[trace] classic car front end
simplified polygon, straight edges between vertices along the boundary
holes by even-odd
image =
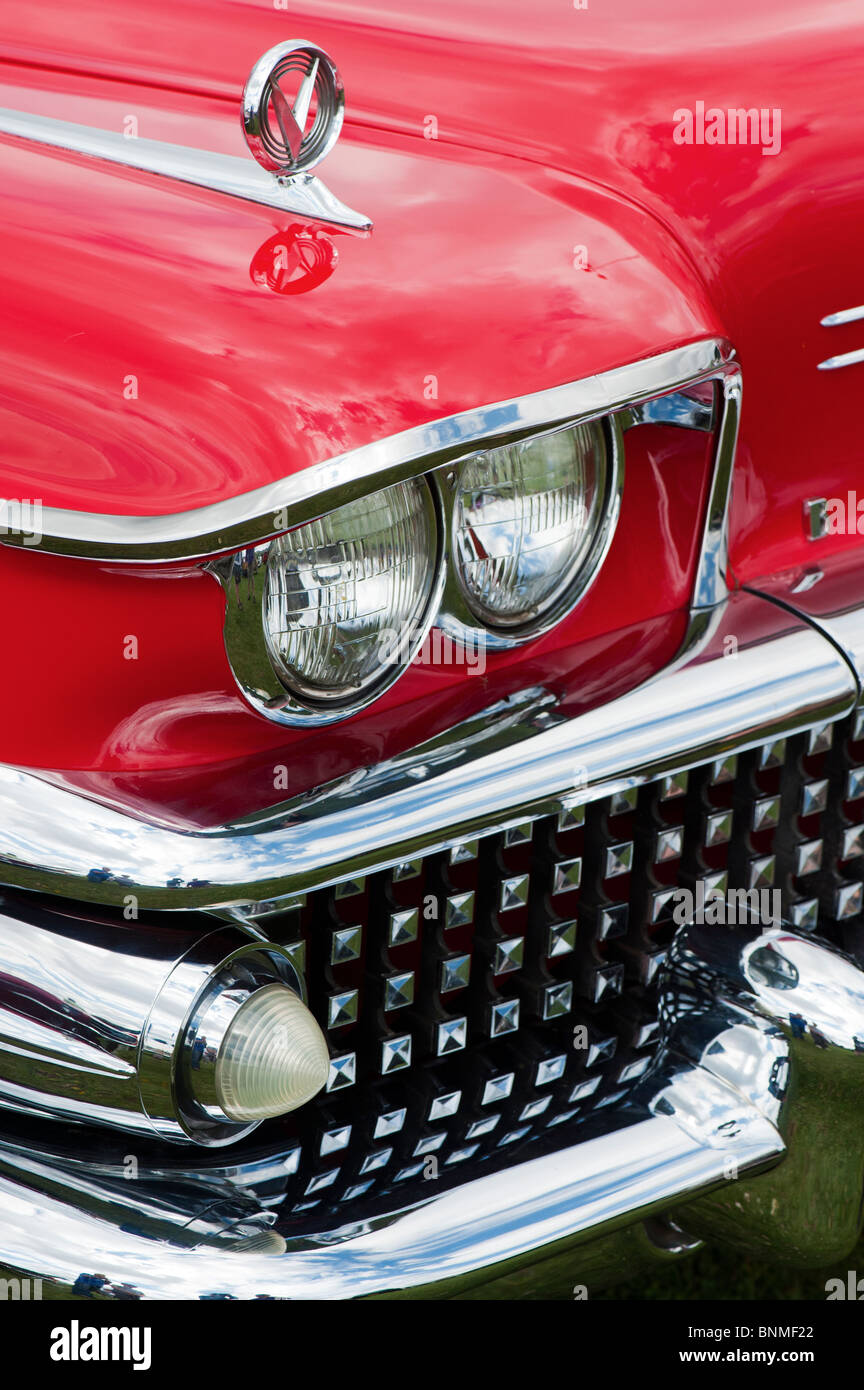
[[[643,7],[499,10],[494,33],[480,4],[384,8],[368,21],[328,3],[305,15],[221,0],[206,11],[148,0],[120,18],[85,0],[5,17],[0,59],[3,526],[0,549],[8,671],[0,697],[0,1267],[56,1296],[188,1298],[533,1297],[600,1286],[717,1242],[766,1260],[815,1267],[845,1255],[860,1235],[864,1156],[860,1133],[864,1032],[864,577],[857,523],[858,416],[849,406],[862,366],[860,123],[823,109],[855,110],[862,45],[835,13],[731,3],[720,33],[665,6],[645,43]],[[751,140],[705,139],[707,117],[755,111]]]

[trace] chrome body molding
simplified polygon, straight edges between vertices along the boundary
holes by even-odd
[[[828,327],[840,325],[859,320],[864,318],[864,305],[862,305],[831,313],[827,315],[820,320],[820,325]]]
[[[818,363],[818,370],[835,370],[864,362],[864,348],[832,356]],[[829,314],[820,320],[820,326],[827,327],[840,326],[853,322],[864,319],[864,306],[856,306]]]
[[[142,1167],[135,1182],[124,1181],[122,1171],[6,1138],[0,1145],[0,1264],[46,1282],[46,1295],[70,1292],[83,1271],[99,1271],[101,1296],[133,1293],[158,1300],[210,1296],[291,1298],[452,1297],[486,1284],[506,1286],[507,1276],[540,1258],[567,1253],[570,1281],[602,1268],[604,1250],[621,1254],[622,1228],[642,1228],[641,1247],[651,1226],[670,1255],[692,1249],[702,1231],[738,1249],[818,1264],[844,1256],[859,1231],[864,1158],[860,1137],[864,1033],[864,974],[847,956],[814,940],[756,922],[732,931],[683,926],[674,941],[661,990],[662,1047],[650,1072],[618,1107],[603,1112],[602,1130],[581,1143],[540,1152],[532,1159],[432,1193],[424,1200],[363,1221],[295,1237],[255,1198],[256,1164],[196,1172]]]
[[[843,354],[835,355],[818,363],[818,370],[834,370],[853,365],[864,363],[864,347]]]
[[[316,176],[303,172],[291,177],[277,177],[247,159],[143,138],[130,139],[120,133],[0,107],[0,134],[134,169],[257,204],[283,212],[367,232],[372,221],[342,204]]]
[[[742,749],[846,715],[857,702],[860,687],[847,659],[821,632],[781,607],[749,594],[736,594],[710,611],[695,614],[678,658],[635,690],[577,717],[566,717],[551,694],[537,688],[502,702],[406,754],[229,825],[197,832],[137,818],[17,768],[0,767],[0,881],[65,897],[119,904],[132,892],[142,908],[234,907],[278,899],[456,844],[467,835],[488,833]],[[725,637],[735,637],[735,659],[728,659]]]
[[[725,595],[725,575],[714,571],[724,564],[732,456],[741,376],[731,346],[723,339],[710,338],[558,387],[462,412],[373,442],[307,468],[297,474],[218,503],[180,513],[158,516],[120,516],[44,507],[41,514],[41,548],[53,553],[112,562],[139,564],[208,557],[261,542],[378,489],[462,459],[479,449],[514,442],[531,434],[637,407],[657,396],[676,394],[693,384],[718,379],[728,384],[724,444],[713,481],[697,585],[697,602],[700,607]],[[24,536],[9,530],[0,539],[6,545],[23,545]]]

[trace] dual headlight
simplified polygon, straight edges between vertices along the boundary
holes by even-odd
[[[239,575],[236,556],[222,571],[230,602],[226,635],[235,673],[254,704],[286,722],[342,718],[381,694],[411,661],[433,622],[462,642],[509,646],[542,632],[572,609],[595,574],[615,527],[620,483],[620,463],[611,433],[603,422],[589,422],[473,454],[458,464],[378,490],[282,535],[256,554],[267,559],[258,574],[256,555],[249,552]],[[246,651],[255,638],[241,614],[241,594],[260,623],[267,665],[279,680],[275,690]],[[232,611],[232,571],[236,588],[237,614]]]

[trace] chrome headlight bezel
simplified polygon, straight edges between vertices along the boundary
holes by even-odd
[[[600,518],[587,553],[572,580],[540,616],[504,630],[489,627],[471,610],[454,561],[454,530],[458,477],[465,464],[490,450],[468,450],[425,475],[419,470],[412,476],[426,484],[435,522],[435,554],[430,559],[432,579],[424,612],[388,654],[377,678],[350,696],[313,692],[298,683],[289,687],[275,664],[266,632],[265,598],[267,584],[262,582],[238,611],[232,585],[236,553],[222,557],[210,566],[223,585],[226,599],[225,644],[232,670],[248,702],[268,718],[290,726],[326,725],[342,720],[370,705],[390,688],[415,658],[434,623],[469,650],[510,648],[526,643],[552,628],[579,604],[596,578],[614,536],[619,515],[624,479],[624,448],[620,422],[613,414],[585,422],[600,433],[606,453]],[[506,442],[541,439],[559,433],[579,422],[569,422],[548,430],[526,429],[510,433]],[[252,548],[257,568],[265,567],[276,539]],[[368,490],[368,496],[384,489]]]
[[[715,434],[692,600],[694,608],[713,606],[727,595],[726,567],[730,486],[740,412],[741,374],[733,349],[726,340],[709,338],[570,384],[418,426],[315,466],[248,496],[248,521],[235,520],[207,538],[218,543],[222,554],[205,564],[226,589],[225,643],[233,673],[247,701],[267,718],[286,725],[329,724],[365,709],[397,681],[417,655],[434,623],[472,657],[480,649],[508,649],[538,639],[563,620],[582,602],[601,571],[618,525],[624,481],[623,431],[639,423],[670,423]],[[439,545],[435,591],[423,621],[378,682],[355,701],[323,707],[284,689],[267,657],[260,620],[246,642],[239,642],[230,617],[231,547],[266,535],[253,549],[263,555],[275,537],[339,509],[342,505],[406,480],[424,477],[439,508]],[[503,628],[490,627],[473,613],[451,564],[455,488],[458,471],[469,459],[496,449],[589,423],[605,432],[607,471],[601,519],[578,572],[551,605],[524,624]]]
[[[387,691],[405,671],[421,647],[439,611],[445,581],[444,526],[441,493],[428,476],[419,471],[409,481],[424,482],[432,521],[432,549],[429,559],[430,580],[426,602],[416,620],[398,635],[398,640],[388,648],[377,677],[350,694],[311,691],[300,682],[290,687],[280,674],[269,646],[264,605],[267,587],[264,580],[240,610],[232,606],[234,599],[232,592],[235,554],[224,556],[209,566],[223,584],[226,600],[225,647],[234,675],[248,703],[270,719],[291,726],[323,726],[343,720],[367,707]],[[279,537],[251,547],[256,567],[266,572],[272,546],[279,544]],[[367,496],[387,489],[366,489]],[[334,508],[321,515],[331,515],[341,509]]]
[[[603,494],[599,507],[599,519],[589,546],[577,570],[544,610],[535,616],[527,616],[523,622],[503,626],[484,621],[473,608],[462,581],[456,556],[457,501],[460,471],[470,459],[479,457],[490,450],[476,450],[458,461],[458,465],[438,472],[447,524],[449,562],[443,600],[437,619],[438,625],[454,639],[472,647],[484,645],[491,650],[508,650],[542,636],[566,618],[582,601],[598,576],[613,539],[619,518],[624,484],[625,464],[621,422],[618,416],[610,414],[590,421],[579,421],[545,431],[532,431],[523,437],[533,441],[556,435],[579,424],[591,425],[601,435],[605,449]]]

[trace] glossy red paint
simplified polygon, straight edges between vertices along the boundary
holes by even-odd
[[[265,265],[275,238],[296,236],[292,221],[219,197],[0,137],[0,172],[10,196],[0,210],[2,494],[109,512],[167,512],[233,495],[359,444],[448,413],[558,384],[715,332],[735,343],[745,373],[744,415],[732,510],[732,568],[739,583],[814,559],[801,522],[804,497],[841,494],[856,481],[859,423],[849,405],[864,368],[818,373],[819,360],[864,344],[862,325],[821,329],[824,314],[864,300],[859,254],[864,190],[860,167],[862,33],[845,6],[730,0],[721,11],[696,12],[688,0],[608,0],[581,11],[554,0],[525,8],[471,0],[274,10],[246,0],[175,4],[146,0],[118,11],[98,0],[5,15],[0,50],[0,104],[118,130],[133,115],[140,135],[242,154],[238,96],[250,64],[271,44],[299,32],[331,50],[347,83],[346,134],[321,171],[336,194],[374,219],[371,237],[308,228],[324,254],[309,292],[277,292]],[[221,648],[221,597],[208,576],[109,578],[101,568],[0,550],[8,633],[34,677],[26,711],[3,694],[0,757],[39,766],[103,770],[206,767],[303,743],[251,713],[237,694]],[[411,720],[393,721],[393,710],[463,708],[581,643],[683,610],[704,459],[689,476],[638,456],[630,465],[626,506],[643,508],[631,530],[625,516],[604,574],[573,618],[520,654],[498,659],[489,689],[439,670],[412,670],[370,713],[341,727],[338,743],[357,760],[393,751]],[[781,111],[782,147],[677,145],[673,113],[698,103]],[[319,739],[304,779],[344,766],[335,738]],[[131,631],[143,636],[139,662],[121,665],[116,642]],[[856,536],[825,541],[825,553],[858,547]],[[65,692],[66,725],[56,722],[58,687]]]

